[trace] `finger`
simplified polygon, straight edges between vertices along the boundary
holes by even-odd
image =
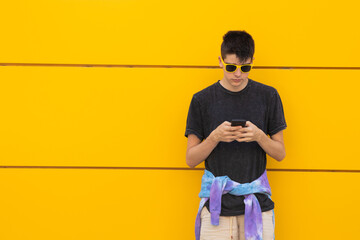
[[[231,142],[237,139],[235,138],[237,137],[232,136],[230,137],[228,137],[226,138],[226,142]]]
[[[238,130],[243,128],[244,127],[240,126],[230,126],[230,131],[240,131]]]
[[[250,129],[244,128],[242,129],[240,129],[239,132],[244,133],[246,133],[250,132]]]
[[[243,138],[250,137],[248,136],[244,136],[244,134],[239,134],[241,135],[238,135],[235,137],[243,139]]]
[[[224,138],[228,139],[233,137],[234,135],[231,133],[226,133],[225,135],[224,133]]]
[[[227,132],[223,135],[225,135],[225,137],[229,138],[235,136],[237,135],[233,132]]]
[[[231,131],[239,131],[237,130],[242,129],[242,126],[231,126]]]
[[[243,137],[252,137],[253,135],[253,133],[249,132],[247,133],[241,133],[240,136]]]
[[[234,133],[239,134],[240,134],[248,133],[248,130],[242,129],[237,129],[239,130],[234,131]]]
[[[244,142],[244,139],[243,141],[244,138],[237,138],[236,141],[240,142]]]
[[[252,139],[248,138],[237,138],[239,139],[235,139],[239,142],[249,142],[254,141]]]

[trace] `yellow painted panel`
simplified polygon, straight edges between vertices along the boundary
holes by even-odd
[[[359,235],[358,222],[357,217],[360,213],[360,211],[357,207],[360,187],[359,188],[360,173],[336,173],[322,172],[318,173],[312,172],[269,172],[269,179],[275,204],[276,223],[275,221],[275,232],[277,240],[288,239],[296,240],[311,239],[357,239]]]
[[[360,99],[359,95],[360,89],[360,71],[348,70],[277,70],[273,71],[263,70],[254,71],[253,77],[263,83],[273,86],[278,90],[283,102],[286,120],[288,127],[284,132],[285,147],[287,155],[283,161],[279,162],[272,159],[269,162],[268,167],[272,168],[319,169],[360,169],[360,163],[357,151],[359,142],[357,138],[360,134],[360,129],[357,127],[360,121],[360,113],[359,109]]]
[[[120,64],[199,65],[218,65],[216,57],[219,53],[223,35],[229,30],[246,30],[253,35],[256,43],[256,64],[268,66],[307,66],[360,67],[360,39],[358,12],[360,4],[357,0],[345,0],[341,2],[330,0],[313,1],[309,0],[289,2],[285,0],[265,1],[245,1],[231,0],[223,4],[213,0],[171,2],[160,0],[151,1],[141,0],[135,1],[71,0],[13,0],[11,1],[2,1],[0,7],[0,22],[2,22],[0,45],[0,63],[7,62],[45,63]]]
[[[129,239],[170,239],[192,239],[195,208],[197,204],[197,188],[192,184],[200,178],[200,172],[184,171],[138,170],[117,170],[21,169],[0,169],[0,187],[1,191],[0,206],[0,221],[1,227],[0,240],[35,239],[39,240],[58,239],[104,239],[108,240]],[[174,185],[170,189],[170,183]]]
[[[202,171],[180,170],[122,170],[50,169],[0,169],[0,187],[2,194],[0,201],[0,222],[1,226],[0,239],[5,240],[32,239],[97,239],[170,239],[194,239],[194,223],[199,201],[198,194],[200,186]],[[357,206],[360,189],[357,183],[360,181],[360,175],[356,173],[323,173],[269,172],[268,174],[275,204],[275,232],[277,240],[288,239],[296,240],[309,239],[356,239],[359,233],[357,218],[360,212]]]
[[[102,68],[6,67],[0,67],[0,110],[2,114],[0,121],[0,165],[41,166],[110,166],[133,167],[186,167],[185,156],[187,140],[184,135],[187,114],[192,94],[215,82],[222,77],[222,71],[213,69]],[[357,159],[357,138],[360,134],[360,130],[356,127],[360,121],[359,113],[356,109],[359,104],[360,71],[346,70],[254,70],[249,77],[253,79],[275,87],[279,92],[283,102],[288,129],[284,130],[284,137],[287,156],[281,163],[269,158],[268,168],[323,169],[360,169],[360,163]]]

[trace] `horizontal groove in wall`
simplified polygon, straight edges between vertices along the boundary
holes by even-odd
[[[142,170],[199,170],[201,171],[205,169],[203,168],[187,168],[165,167],[110,167],[88,166],[0,166],[0,168],[23,168],[34,169],[32,168],[41,169],[121,169]],[[356,173],[360,173],[360,170],[346,170],[324,169],[274,169],[268,168],[267,171],[282,172],[338,172],[345,173],[343,172]]]
[[[218,66],[202,66],[180,65],[127,65],[105,64],[63,64],[41,63],[0,63],[0,66],[15,66],[48,67],[96,67],[119,68],[197,68],[214,69],[221,68]],[[360,70],[360,67],[310,67],[301,66],[303,67],[295,66],[254,66],[253,69],[284,69],[288,70],[299,69],[306,69],[327,70]]]

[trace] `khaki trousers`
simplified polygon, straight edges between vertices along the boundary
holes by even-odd
[[[245,240],[244,227],[244,215],[232,216],[220,216],[219,225],[215,226],[211,224],[210,213],[206,207],[204,206],[201,212],[201,221],[200,240]],[[270,211],[262,212],[263,226],[263,240],[274,240],[274,238],[273,210],[268,210]]]

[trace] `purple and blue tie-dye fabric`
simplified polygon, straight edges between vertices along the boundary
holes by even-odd
[[[202,178],[201,190],[199,196],[201,199],[195,223],[195,230],[196,240],[200,240],[200,233],[201,223],[200,214],[203,207],[207,200],[210,199],[210,204],[209,204],[211,216],[211,221],[212,225],[219,225],[219,218],[221,210],[221,199],[223,194],[229,193],[237,196],[244,195],[245,211],[244,221],[245,229],[245,240],[262,240],[262,232],[263,228],[262,223],[262,214],[260,205],[254,193],[262,193],[267,195],[271,200],[271,191],[267,176],[266,169],[264,172],[259,178],[249,183],[241,184],[232,180],[227,176],[220,176],[216,177],[209,171],[205,169],[205,172]]]

